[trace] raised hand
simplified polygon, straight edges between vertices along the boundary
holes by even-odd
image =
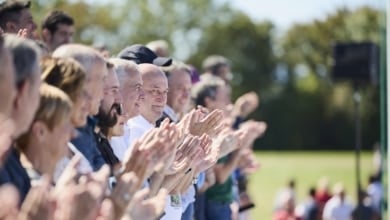
[[[201,147],[200,161],[194,165],[195,169],[195,175],[197,175],[201,172],[205,171],[216,163],[219,157],[221,145],[212,145],[212,140],[207,136],[209,135],[203,135],[200,139],[200,149]]]
[[[0,115],[0,167],[1,167],[6,158],[8,150],[9,149],[11,145],[13,140],[13,136],[15,129],[15,125],[12,119],[9,118],[1,114]]]
[[[27,38],[28,34],[28,33],[27,29],[20,29],[17,34],[18,37]]]
[[[213,139],[212,146],[214,148],[218,148],[219,150],[219,157],[217,158],[221,158],[232,152],[238,148],[239,146],[239,137],[242,136],[243,131],[233,131],[230,127],[229,129],[228,127],[223,129],[223,131],[219,133],[217,137]]]
[[[168,192],[164,189],[160,189],[157,195],[151,198],[147,199],[144,199],[148,196],[149,190],[146,188],[142,190],[137,192],[134,197],[129,206],[128,210],[128,214],[130,218],[130,219],[134,219],[151,220],[159,219],[163,213],[166,201],[167,193]]]
[[[36,219],[49,220],[54,218],[55,210],[54,202],[51,198],[49,194],[50,190],[49,177],[45,176],[40,180],[40,184],[31,188],[21,208],[18,219],[21,220],[32,220]]]
[[[245,122],[240,126],[239,131],[241,131],[244,133],[244,137],[241,138],[240,145],[244,147],[250,147],[255,140],[262,135],[263,135],[266,130],[267,126],[266,122],[252,121],[253,120]]]
[[[258,95],[254,92],[249,92],[239,97],[236,101],[233,108],[233,112],[234,116],[237,116],[246,117],[251,113],[258,107],[259,103],[259,99]]]
[[[77,176],[78,178],[78,173],[77,168],[80,162],[81,158],[79,155],[75,155],[70,161],[58,179],[55,186],[54,193],[63,191],[63,189],[67,187],[70,184],[75,184],[76,180]]]
[[[183,142],[179,147],[175,160],[172,165],[169,169],[169,172],[172,174],[182,172],[190,168],[194,161],[194,158],[198,158],[201,153],[201,150],[200,145],[201,141],[199,137],[188,135]]]
[[[201,109],[196,109],[198,110],[193,110],[189,113],[184,116],[182,120],[178,124],[178,126],[183,132],[191,134],[195,136],[200,136],[204,134],[212,135],[215,133],[223,118],[223,112],[220,110],[215,110],[210,113],[206,115],[204,111]]]
[[[121,176],[118,181],[110,197],[112,201],[114,208],[114,213],[116,217],[116,219],[118,219],[123,216],[131,200],[132,199],[139,188],[138,179],[132,171],[131,173],[127,173]]]
[[[17,190],[13,185],[7,184],[0,187],[0,199],[1,203],[0,210],[0,219],[9,220],[17,219],[17,217],[19,213],[18,209],[19,199],[19,194]]]
[[[85,175],[80,177],[78,184],[72,182],[65,186],[62,191],[57,192],[55,196],[57,203],[56,219],[64,220],[81,219],[91,220],[97,218],[99,214],[101,206],[107,187],[108,180],[109,170],[108,166],[103,166],[99,171],[92,175],[88,176]]]

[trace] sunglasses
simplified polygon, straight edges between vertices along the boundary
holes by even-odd
[[[124,111],[123,113],[123,105],[118,103],[114,103],[113,105],[113,109],[115,109],[115,111],[116,111],[118,115],[123,115]]]

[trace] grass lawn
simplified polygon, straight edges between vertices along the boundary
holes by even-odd
[[[250,193],[256,205],[251,214],[253,220],[267,220],[271,219],[273,206],[276,194],[281,188],[285,186],[289,178],[294,178],[296,182],[297,198],[298,202],[305,201],[308,189],[312,186],[316,186],[319,179],[324,176],[328,177],[331,188],[335,182],[342,182],[345,186],[348,195],[354,202],[356,198],[355,164],[354,153],[352,152],[264,152],[258,151],[257,157],[261,164],[261,169],[250,177]],[[372,153],[363,153],[361,157],[361,182],[364,188],[367,184],[367,177],[373,168],[372,157]]]

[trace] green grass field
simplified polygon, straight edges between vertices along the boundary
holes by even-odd
[[[285,186],[289,178],[294,178],[296,182],[297,198],[298,202],[305,200],[308,189],[312,186],[316,186],[319,179],[324,176],[328,177],[331,187],[334,183],[341,182],[344,184],[348,195],[354,202],[356,198],[355,164],[354,153],[352,152],[261,152],[257,152],[257,157],[261,165],[261,169],[250,177],[250,193],[256,205],[251,214],[253,220],[267,220],[271,219],[273,206],[276,194],[281,188]],[[363,153],[361,157],[361,181],[364,188],[367,184],[367,177],[373,169],[372,157],[372,153]]]

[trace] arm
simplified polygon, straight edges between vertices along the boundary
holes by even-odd
[[[222,163],[215,165],[214,169],[216,180],[217,183],[221,184],[225,182],[237,166],[240,158],[240,150],[236,150],[236,151],[232,153],[230,158],[224,163]]]

